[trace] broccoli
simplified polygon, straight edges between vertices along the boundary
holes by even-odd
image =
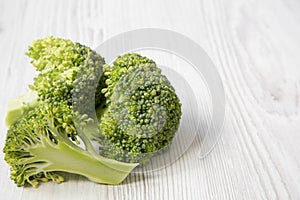
[[[3,150],[5,154],[5,160],[11,167],[11,179],[19,186],[23,186],[27,183],[31,184],[33,187],[37,187],[40,181],[46,182],[51,180],[57,183],[63,182],[64,178],[56,172],[60,171],[79,174],[84,176],[91,180],[99,183],[116,184],[120,183],[132,170],[137,164],[128,164],[105,158],[97,154],[90,148],[83,149],[69,139],[75,137],[74,132],[75,128],[72,122],[73,117],[72,110],[64,103],[58,103],[56,107],[50,106],[47,104],[41,104],[28,112],[14,124],[8,130],[5,146]],[[81,140],[86,144],[90,142],[84,135],[80,135]],[[89,123],[87,118],[86,123]]]
[[[31,62],[38,72],[28,93],[10,101],[6,121],[9,128],[3,150],[6,162],[11,166],[11,178],[19,187],[29,183],[36,188],[41,181],[53,181],[59,183],[63,181],[63,177],[58,172],[66,172],[80,174],[95,182],[110,184],[117,184],[123,181],[136,166],[148,162],[152,156],[168,148],[179,126],[181,115],[181,104],[170,82],[152,60],[137,54],[127,54],[118,57],[112,65],[107,65],[101,56],[86,46],[63,39],[50,36],[33,42],[26,54],[31,58]],[[97,141],[100,145],[99,153],[95,151],[93,140]],[[81,140],[84,145],[79,145]]]
[[[36,68],[39,73],[34,79],[34,83],[30,88],[29,92],[22,96],[10,101],[6,121],[9,127],[3,152],[5,153],[5,160],[11,167],[11,178],[18,186],[22,186],[28,183],[37,188],[39,181],[46,181],[51,180],[59,183],[63,181],[63,177],[56,172],[61,171],[75,173],[85,176],[91,180],[101,183],[114,184],[120,183],[138,164],[128,164],[105,158],[97,154],[92,146],[91,141],[83,134],[90,131],[97,132],[97,130],[91,130],[88,125],[93,123],[93,119],[88,115],[89,110],[81,109],[92,105],[96,106],[95,101],[101,104],[103,95],[95,96],[95,90],[100,90],[99,78],[103,69],[104,59],[94,51],[78,43],[74,43],[68,40],[52,37],[36,40],[29,48],[27,55],[33,59],[31,62]],[[83,143],[83,149],[79,145],[79,137]],[[75,120],[79,123],[79,127],[75,125]],[[74,106],[78,109],[74,111]]]
[[[106,98],[106,108],[100,108],[100,130],[103,137],[99,139],[102,144],[100,151],[101,155],[121,161],[145,164],[152,156],[168,147],[172,140],[178,128],[181,116],[181,105],[173,87],[165,76],[161,74],[161,70],[156,66],[155,62],[138,54],[127,54],[118,57],[112,66],[105,65],[104,74],[106,77],[106,87],[102,91]]]
[[[32,60],[31,62],[39,73],[34,79],[33,89],[37,91],[39,97],[43,102],[52,103],[63,101],[70,105],[74,103],[73,94],[74,84],[76,85],[76,89],[82,93],[88,91],[81,96],[90,98],[89,92],[95,90],[94,87],[100,90],[102,86],[96,83],[101,75],[102,75],[104,60],[99,54],[87,47],[78,43],[74,43],[69,40],[67,40],[50,36],[43,39],[36,40],[29,48],[28,52],[26,53]],[[94,102],[99,103],[102,101],[101,96],[98,95]],[[81,101],[77,103],[82,103],[86,102],[86,99]],[[81,78],[81,80],[77,79]]]
[[[55,105],[58,102],[64,101],[66,104],[75,106],[78,112],[82,110],[87,113],[91,113],[94,111],[85,109],[93,107],[90,104],[97,106],[104,101],[104,95],[94,90],[99,91],[104,87],[99,82],[99,77],[101,77],[103,72],[104,59],[94,51],[87,47],[78,43],[74,43],[69,40],[49,36],[45,38],[34,41],[25,54],[32,58],[31,62],[39,73],[34,79],[33,85],[30,85],[30,91],[20,97],[10,101],[6,119],[6,123],[8,126],[12,125],[15,121],[32,108],[42,102]],[[75,92],[79,93],[77,96]]]

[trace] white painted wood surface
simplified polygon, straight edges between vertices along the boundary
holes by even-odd
[[[36,38],[52,35],[67,38],[94,47],[112,36],[125,31],[144,27],[165,28],[185,34],[203,47],[216,65],[224,83],[227,101],[227,112],[225,126],[221,140],[211,154],[203,160],[199,160],[195,157],[199,150],[199,138],[195,141],[187,153],[171,166],[152,174],[136,176],[132,175],[120,186],[111,186],[96,184],[76,175],[68,175],[68,181],[60,185],[52,183],[43,184],[37,189],[16,187],[9,178],[9,168],[3,160],[3,155],[1,151],[0,168],[0,198],[5,200],[66,199],[91,199],[163,199],[292,199],[300,199],[300,63],[300,2],[296,0],[193,0],[177,1],[145,0],[109,1],[99,0],[83,1],[49,0],[45,1],[31,0],[0,0],[0,86],[1,90],[0,109],[0,146],[2,150],[6,131],[4,120],[8,99],[15,97],[25,91],[27,86],[32,80],[34,72],[24,54],[29,44]]]

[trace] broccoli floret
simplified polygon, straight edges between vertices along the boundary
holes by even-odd
[[[34,41],[25,54],[32,58],[31,62],[39,73],[34,79],[34,84],[30,86],[31,90],[22,96],[11,100],[8,107],[8,113],[6,119],[7,126],[11,125],[26,112],[42,102],[55,105],[58,102],[64,102],[75,107],[75,110],[81,113],[85,112],[86,114],[94,112],[93,105],[96,107],[104,102],[104,96],[100,91],[104,86],[100,84],[99,79],[102,75],[103,71],[104,59],[94,51],[87,47],[78,43],[74,43],[69,40],[49,36],[45,38]],[[95,92],[95,90],[100,92]]]
[[[75,173],[85,176],[91,180],[101,183],[116,184],[120,183],[133,169],[138,164],[128,164],[115,161],[101,156],[96,153],[90,141],[85,134],[89,135],[89,132],[97,133],[97,129],[91,129],[89,125],[93,123],[93,119],[89,116],[89,112],[95,112],[95,101],[100,104],[104,95],[100,94],[95,97],[95,90],[100,91],[102,87],[99,83],[99,77],[102,74],[104,59],[94,51],[78,43],[72,43],[71,41],[58,38],[48,37],[34,42],[27,53],[33,60],[31,61],[39,73],[34,79],[34,83],[30,91],[23,96],[13,100],[10,103],[6,120],[10,127],[8,131],[5,146],[3,150],[5,154],[5,159],[11,167],[11,178],[19,187],[29,183],[36,188],[39,182],[51,180],[59,183],[63,181],[63,177],[56,172],[61,171]],[[85,150],[77,146],[79,142],[78,137],[83,141]],[[77,124],[75,128],[75,121]]]
[[[161,74],[161,71],[152,60],[141,56],[137,54],[127,54],[118,58],[110,68],[106,64],[105,75],[110,78],[106,80],[108,87],[102,91],[107,97],[107,107],[101,110],[100,123],[100,129],[105,138],[101,138],[102,143],[101,154],[107,157],[126,162],[134,162],[145,163],[154,155],[160,151],[166,149],[170,144],[179,126],[181,115],[181,105],[173,87],[165,76]]]
[[[117,184],[121,182],[132,170],[137,165],[123,163],[108,159],[100,156],[90,149],[83,149],[78,146],[71,140],[77,137],[74,134],[75,128],[72,122],[73,116],[72,111],[69,106],[63,103],[59,103],[55,108],[46,104],[41,104],[28,112],[14,124],[10,128],[7,134],[6,143],[4,148],[5,158],[6,162],[11,166],[11,179],[19,186],[23,186],[27,183],[31,184],[33,187],[37,187],[40,181],[46,182],[50,180],[59,183],[65,179],[56,172],[68,172],[82,175],[93,181],[100,183]],[[83,135],[79,135],[86,145],[91,142]]]
[[[45,38],[34,41],[26,54],[32,59],[31,62],[39,73],[34,79],[34,83],[32,88],[38,92],[39,99],[47,103],[54,103],[64,101],[70,105],[74,103],[73,94],[74,83],[76,85],[76,89],[82,93],[81,97],[85,97],[88,93],[88,97],[90,97],[90,91],[94,93],[96,86],[99,91],[103,87],[98,82],[103,70],[104,59],[94,51],[87,47],[79,43],[74,43],[69,40],[67,40],[50,36]],[[95,101],[96,105],[101,102],[102,95],[97,95]],[[81,99],[80,103],[86,102],[85,100]],[[77,80],[79,76],[81,80]],[[82,92],[86,91],[86,93]]]

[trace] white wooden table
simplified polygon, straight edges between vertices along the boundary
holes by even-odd
[[[147,175],[131,176],[120,186],[111,186],[96,184],[76,175],[69,175],[66,182],[58,186],[53,183],[43,184],[37,189],[16,187],[9,178],[9,167],[3,160],[3,155],[1,151],[0,168],[0,198],[6,200],[68,199],[72,200],[117,199],[163,199],[292,199],[300,199],[300,42],[300,1],[296,0],[193,0],[166,0],[138,1],[92,0],[88,1],[58,0],[39,1],[35,0],[0,0],[0,86],[1,90],[0,109],[1,132],[0,137],[0,147],[2,151],[6,132],[4,120],[8,99],[18,96],[26,90],[34,75],[34,70],[30,67],[29,60],[24,54],[29,44],[35,39],[51,35],[67,38],[95,48],[102,42],[114,35],[125,31],[147,27],[162,28],[177,31],[191,38],[203,47],[216,65],[225,87],[227,105],[225,127],[220,141],[210,155],[203,160],[196,159],[197,150],[197,140],[186,154],[172,165],[155,173]]]

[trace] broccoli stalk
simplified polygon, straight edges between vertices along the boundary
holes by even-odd
[[[64,113],[65,117],[70,117],[71,111],[65,105],[60,105],[59,109],[55,108],[51,108],[47,105],[43,104],[30,111],[14,124],[10,128],[7,135],[6,144],[4,148],[5,159],[11,166],[11,178],[18,186],[22,186],[29,182],[34,188],[38,186],[39,181],[46,181],[51,180],[60,183],[64,179],[56,172],[67,172],[82,175],[93,181],[98,183],[115,184],[121,183],[137,165],[120,162],[103,157],[97,154],[90,148],[83,149],[70,140],[73,127],[72,123],[64,126],[59,123],[60,119],[55,117]],[[85,144],[90,144],[89,140],[79,134],[79,137],[83,140]],[[84,124],[82,128],[84,129]]]
[[[136,165],[136,164],[131,165],[118,162],[114,160],[104,158],[87,151],[84,151],[80,148],[69,141],[64,139],[53,126],[50,129],[53,136],[58,140],[55,144],[47,137],[45,135],[41,136],[39,143],[32,146],[28,146],[27,150],[32,157],[23,159],[19,161],[23,164],[27,164],[27,168],[35,168],[39,171],[47,172],[58,171],[73,173],[82,175],[93,181],[100,183],[117,184],[123,181],[128,175]]]
[[[37,106],[38,102],[38,97],[37,92],[33,90],[29,90],[28,92],[21,96],[10,100],[8,104],[8,109],[6,119],[6,125],[9,127],[13,124],[22,116],[28,111]]]
[[[128,175],[136,165],[127,165],[118,163],[113,160],[105,159],[99,156],[95,157],[88,152],[81,149],[76,148],[75,146],[65,142],[58,141],[56,145],[47,138],[43,137],[40,143],[28,148],[27,150],[33,157],[19,161],[23,163],[31,163],[26,165],[31,168],[32,174],[37,172],[32,169],[36,167],[37,171],[50,172],[54,171],[57,172],[67,172],[82,175],[86,177],[90,180],[98,183],[117,184],[123,181]]]

